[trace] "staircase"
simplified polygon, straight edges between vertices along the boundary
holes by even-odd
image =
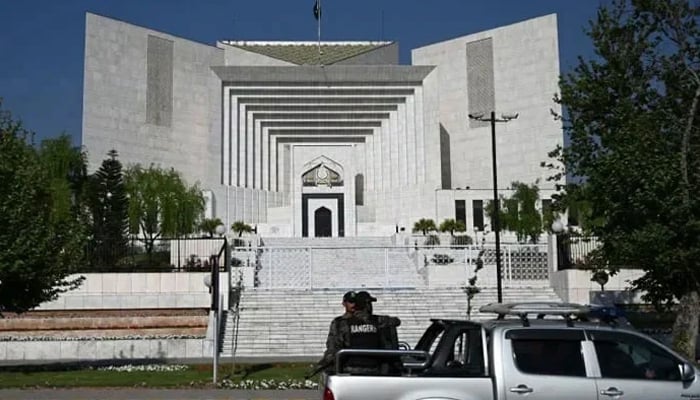
[[[270,237],[266,237],[261,239],[264,246],[269,247],[310,247],[351,248],[376,247],[389,247],[394,245],[390,237]]]
[[[240,304],[240,316],[236,357],[301,357],[311,359],[319,359],[325,348],[325,342],[331,320],[342,313],[341,298],[346,289],[328,289],[324,290],[247,290],[243,292]],[[423,289],[391,289],[371,290],[371,294],[379,299],[374,305],[375,314],[398,316],[403,322],[398,329],[399,339],[414,346],[432,318],[465,319],[467,306],[465,293],[459,288]],[[561,301],[551,288],[506,288],[503,294],[504,302],[529,301]],[[492,318],[492,315],[482,315],[477,311],[481,305],[497,301],[496,289],[486,288],[472,299],[472,319]],[[226,319],[221,356],[232,357],[234,335],[233,317],[230,312]]]

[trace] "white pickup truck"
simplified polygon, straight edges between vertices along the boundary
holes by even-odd
[[[644,400],[700,399],[700,376],[695,367],[671,350],[649,337],[609,322],[587,321],[588,309],[580,305],[552,303],[522,303],[518,304],[494,304],[483,307],[481,311],[499,314],[494,320],[480,322],[434,319],[412,351],[341,350],[336,357],[336,374],[324,376],[321,391],[323,400],[489,400],[545,400],[588,400],[621,399]],[[360,352],[370,357],[402,356],[404,370],[401,375],[393,376],[343,374],[343,359]]]

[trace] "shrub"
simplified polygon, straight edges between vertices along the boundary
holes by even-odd
[[[453,237],[452,236],[451,244],[454,246],[465,246],[473,244],[473,241],[471,237],[467,235],[458,235]]]
[[[440,245],[440,240],[438,236],[433,234],[427,236],[425,244],[429,246],[433,246]]]
[[[454,260],[454,258],[446,254],[434,254],[432,258],[433,263],[434,263],[438,265],[444,265],[452,263]]]

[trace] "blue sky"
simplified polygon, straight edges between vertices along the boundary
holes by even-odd
[[[204,43],[214,44],[216,40],[317,40],[317,27],[312,13],[314,0],[12,0],[0,0],[0,96],[3,100],[3,108],[22,120],[25,126],[36,133],[37,140],[58,135],[65,132],[71,135],[75,144],[80,143],[82,119],[82,91],[85,12],[91,12]],[[552,13],[558,13],[561,67],[562,73],[572,68],[578,55],[589,56],[593,53],[590,41],[584,34],[584,29],[603,0],[378,0],[321,0],[323,12],[322,40],[392,40],[399,41],[401,64],[410,63],[410,50],[428,44]]]

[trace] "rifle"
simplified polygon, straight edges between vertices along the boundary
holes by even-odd
[[[318,374],[320,372],[326,369],[326,368],[332,364],[332,360],[331,362],[320,363],[308,374],[304,376],[304,379],[307,380]]]

